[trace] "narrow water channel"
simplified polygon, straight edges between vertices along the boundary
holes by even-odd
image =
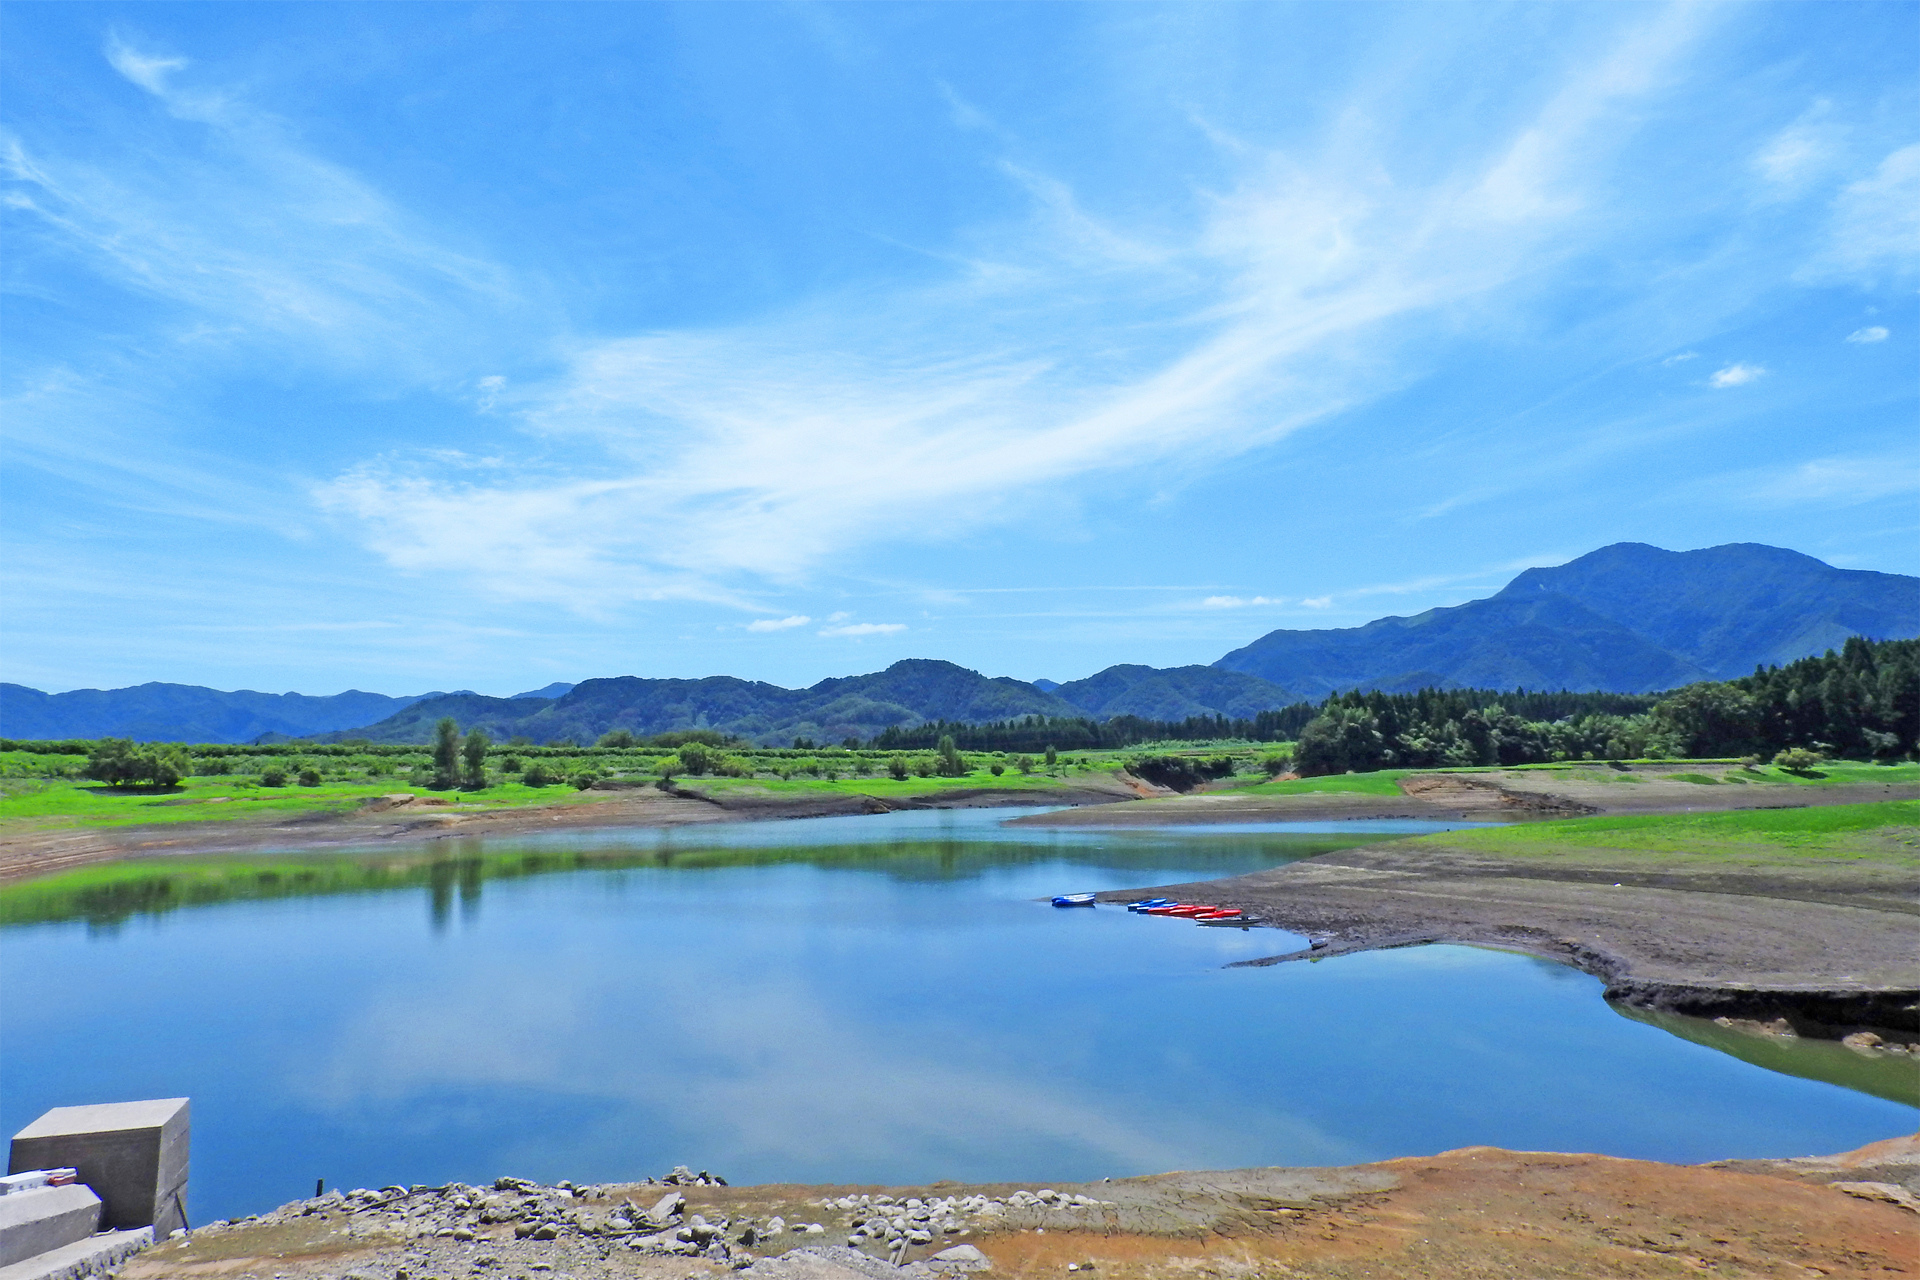
[[[1916,1110],[1876,1077],[1838,1077],[1815,1062],[1746,1061],[1711,1040],[1615,1014],[1593,978],[1519,955],[1457,947],[1427,947],[1252,970],[1225,966],[1300,945],[1291,935],[1133,916],[1115,908],[1056,910],[1037,900],[1048,894],[1232,874],[1417,827],[1417,823],[1075,833],[1001,827],[1003,809],[438,844],[420,849],[155,864],[19,887],[0,895],[0,1128],[12,1132],[49,1105],[187,1094],[194,1101],[192,1219],[252,1212],[328,1186],[483,1180],[502,1174],[586,1182],[639,1178],[684,1162],[739,1182],[1072,1179],[1259,1164],[1339,1164],[1481,1144],[1679,1160],[1837,1151],[1915,1128]]]

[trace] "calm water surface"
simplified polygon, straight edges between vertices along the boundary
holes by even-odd
[[[249,874],[190,907],[145,867],[115,886],[46,902],[1,931],[0,1131],[12,1132],[50,1105],[184,1094],[194,1098],[193,1221],[250,1212],[328,1186],[490,1179],[501,1173],[585,1182],[639,1178],[684,1162],[742,1182],[1081,1179],[1190,1168],[1355,1162],[1481,1143],[1680,1160],[1837,1151],[1914,1128],[1915,1108],[1837,1083],[1818,1056],[1753,1064],[1696,1034],[1619,1016],[1591,977],[1518,955],[1456,947],[1418,948],[1252,970],[1225,966],[1302,945],[1292,934],[1207,928],[1110,909],[1054,910],[1036,896],[1234,874],[1355,842],[1357,834],[1434,828],[1410,823],[1100,832],[1008,829],[1005,810],[918,813],[656,832],[589,833],[338,856],[341,873]]]

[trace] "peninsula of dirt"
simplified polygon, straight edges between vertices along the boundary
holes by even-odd
[[[1457,819],[1584,814],[1595,820],[1438,835],[1348,849],[1225,880],[1149,886],[1100,895],[1109,903],[1158,896],[1237,907],[1259,922],[1308,936],[1312,946],[1253,963],[1277,963],[1382,948],[1446,942],[1514,949],[1566,963],[1604,979],[1609,1000],[1649,1010],[1723,1019],[1764,1032],[1844,1039],[1875,1052],[1920,1049],[1920,807],[1896,804],[1879,825],[1773,844],[1740,824],[1669,824],[1663,842],[1607,816],[1769,813],[1842,804],[1914,800],[1913,786],[1743,789],[1674,782],[1542,786],[1537,774],[1417,775],[1404,780],[1405,800],[1337,795],[1151,801],[1097,814],[1075,811],[1016,819],[1023,826],[1135,825],[1151,810],[1182,813],[1184,822],[1432,816],[1444,795]]]

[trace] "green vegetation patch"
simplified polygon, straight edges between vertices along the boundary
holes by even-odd
[[[1703,814],[1595,817],[1532,823],[1419,837],[1414,842],[1516,857],[1576,856],[1590,849],[1668,857],[1755,859],[1826,857],[1920,864],[1920,801],[1903,800],[1862,804],[1743,810]]]
[[[1399,782],[1414,772],[1434,772],[1430,770],[1391,769],[1362,773],[1352,773],[1271,781],[1237,789],[1247,794],[1274,795],[1340,793],[1386,796],[1402,795]]]

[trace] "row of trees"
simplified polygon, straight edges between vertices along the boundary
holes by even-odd
[[[1566,697],[1574,708],[1588,695],[1517,695],[1510,704],[1483,701],[1481,691],[1424,690],[1414,694],[1351,693],[1330,698],[1301,729],[1294,757],[1296,770],[1305,776],[1385,768],[1509,765],[1578,759],[1772,757],[1786,751],[1836,757],[1893,759],[1914,756],[1920,731],[1920,640],[1870,641],[1855,637],[1843,649],[1725,682],[1702,682],[1665,694],[1637,711],[1589,709],[1550,719],[1527,715]]]

